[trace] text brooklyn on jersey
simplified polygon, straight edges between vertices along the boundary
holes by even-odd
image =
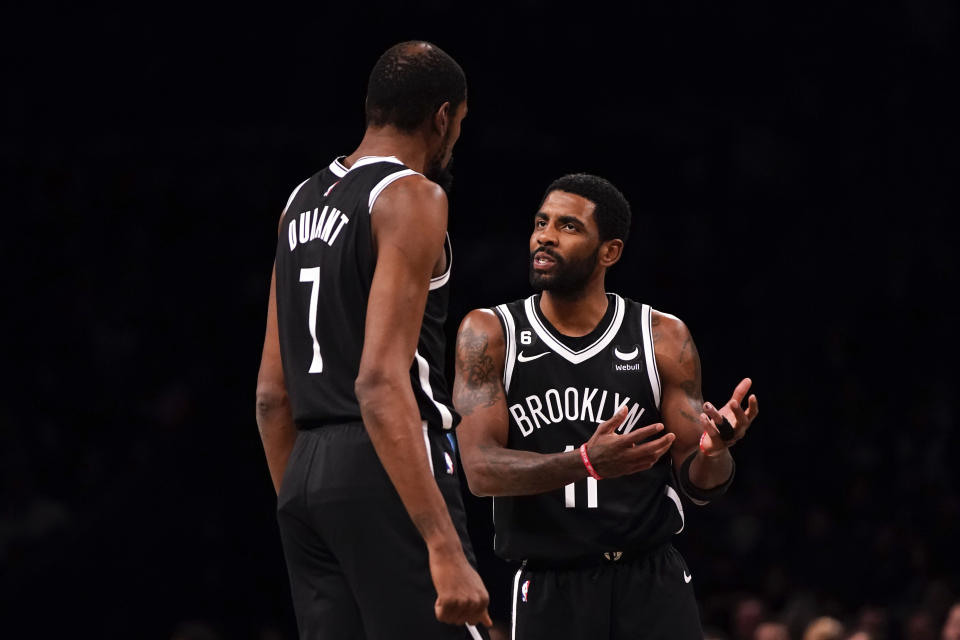
[[[590,438],[599,423],[611,417],[620,407],[628,406],[628,417],[618,430],[622,433],[660,421],[660,386],[652,340],[650,307],[609,293],[606,314],[592,333],[575,339],[559,333],[540,312],[538,295],[494,308],[505,334],[504,386],[510,416],[508,448],[544,453],[571,451]],[[589,477],[558,490],[538,495],[494,498],[495,549],[503,558],[560,561],[605,552],[648,549],[660,545],[683,528],[683,512],[678,493],[673,486],[670,456],[664,456],[649,470],[632,475],[598,481]]]

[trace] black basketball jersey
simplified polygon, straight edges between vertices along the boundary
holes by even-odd
[[[538,295],[494,308],[505,333],[504,385],[509,415],[508,448],[544,453],[572,452],[593,435],[599,423],[611,417],[619,407],[628,406],[628,416],[618,431],[624,433],[660,421],[660,386],[652,340],[650,307],[609,293],[607,313],[592,334],[574,339],[560,334],[540,312]],[[494,498],[495,550],[502,557],[513,560],[561,561],[603,552],[647,549],[667,540],[683,528],[683,511],[678,494],[672,485],[672,462],[666,454],[649,470],[625,477],[596,480],[590,477],[545,494]]]
[[[378,196],[394,181],[417,173],[393,157],[362,157],[348,169],[338,159],[299,185],[291,194],[282,218],[276,254],[276,296],[282,364],[294,419],[301,429],[362,419],[354,390],[362,351],[368,298],[376,263],[373,247],[370,216]],[[434,428],[452,429],[460,418],[453,409],[443,371],[445,340],[443,325],[446,319],[452,252],[448,235],[445,241],[446,269],[443,275],[432,279],[410,377],[422,419]]]

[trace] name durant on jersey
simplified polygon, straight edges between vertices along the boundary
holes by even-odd
[[[318,238],[324,241],[331,247],[344,227],[350,220],[339,209],[324,206],[322,210],[315,208],[312,213],[308,211],[300,213],[299,217],[293,217],[288,226],[288,239],[291,252],[300,244],[304,244]]]
[[[541,427],[566,421],[586,421],[600,423],[612,416],[618,409],[629,404],[631,398],[626,396],[621,400],[619,393],[608,394],[607,390],[586,387],[582,389],[568,386],[562,393],[556,389],[550,389],[542,396],[532,395],[525,398],[525,403],[516,403],[508,408],[524,438],[528,436]],[[634,403],[629,410],[625,423],[617,430],[622,433],[630,432],[646,411],[638,403]],[[609,408],[609,415],[603,417],[605,407],[609,395],[614,396]],[[595,414],[594,409],[594,397],[601,392]]]

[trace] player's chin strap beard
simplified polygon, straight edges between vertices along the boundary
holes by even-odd
[[[440,155],[431,164],[426,170],[424,176],[439,185],[449,197],[452,190],[453,180],[452,168],[453,164],[453,158],[452,154],[446,166],[440,165],[442,154]]]

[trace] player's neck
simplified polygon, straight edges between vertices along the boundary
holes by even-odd
[[[586,335],[595,329],[604,316],[607,310],[608,301],[602,281],[586,288],[581,291],[570,295],[561,295],[548,291],[542,293],[540,301],[540,310],[553,327],[565,336],[578,337]]]
[[[426,167],[429,151],[427,143],[419,133],[405,133],[390,125],[382,127],[368,127],[361,142],[355,151],[346,157],[345,163],[348,168],[360,158],[368,156],[395,156],[409,168],[422,173]]]

